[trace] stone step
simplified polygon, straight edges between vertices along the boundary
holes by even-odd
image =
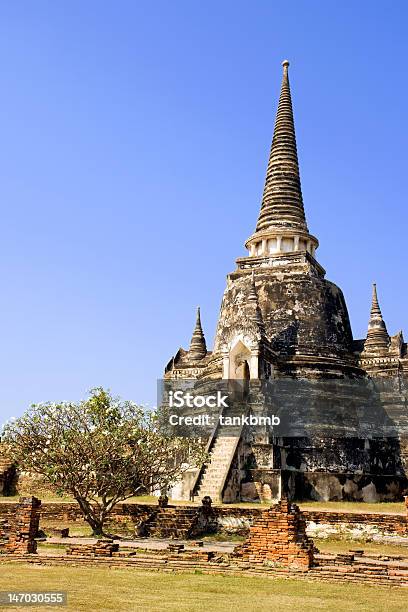
[[[229,465],[228,463],[227,465],[223,467],[221,466],[212,466],[204,473],[208,476],[207,477],[210,475],[216,475],[219,477],[220,474],[224,474],[226,469],[230,466]]]
[[[222,448],[231,449],[234,445],[236,442],[236,438],[231,438],[232,442],[231,443],[227,442],[224,442],[214,443],[212,450],[220,449]]]
[[[199,485],[197,489],[197,495],[201,498],[208,495],[213,499],[219,501],[219,492],[230,468],[232,458],[232,454],[240,435],[238,428],[233,428],[221,426],[211,449],[209,460],[203,471]]]

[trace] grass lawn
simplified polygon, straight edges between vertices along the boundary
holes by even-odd
[[[57,494],[53,495],[52,493],[42,493],[44,494],[34,492],[29,494],[27,492],[21,495],[26,496],[32,495],[37,496],[45,503],[50,502],[61,502],[76,503],[74,498],[70,496],[58,496]],[[150,503],[157,504],[158,498],[155,496],[133,496],[123,503]],[[0,502],[15,502],[19,500],[20,495],[6,496],[0,496]],[[181,502],[176,502],[181,505],[191,503],[189,502]]]
[[[332,501],[328,502],[316,501],[307,501],[303,502],[297,502],[302,510],[327,510],[351,512],[358,512],[362,513],[367,512],[390,513],[405,513],[406,511],[405,506],[403,502],[379,502],[375,503],[355,502],[340,502]]]
[[[314,538],[313,539],[315,545],[321,553],[332,553],[334,554],[347,552],[358,549],[362,550],[366,553],[374,553],[388,555],[398,555],[408,557],[408,547],[385,543],[367,542],[344,540],[331,538],[323,539]]]
[[[92,529],[89,524],[82,520],[76,521],[66,521],[62,522],[60,521],[44,519],[40,521],[40,529],[45,532],[48,536],[53,535],[50,530],[53,529],[69,528],[69,537],[93,537]]]
[[[376,503],[360,502],[332,501],[297,501],[294,502],[299,506],[301,510],[328,510],[344,512],[356,512],[363,513],[367,512],[384,513],[400,513],[405,514],[406,511],[404,502],[374,502]],[[248,508],[262,508],[272,505],[269,503],[240,502],[235,504],[222,504],[226,507],[230,506]]]
[[[407,589],[390,589],[371,586],[321,583],[292,580],[186,574],[170,574],[143,572],[131,569],[118,569],[30,566],[23,564],[0,564],[0,590],[64,590],[68,592],[69,605],[66,609],[78,611],[83,610],[165,612],[207,612],[211,610],[218,612],[244,611],[263,612],[298,609],[304,611],[326,610],[335,611],[405,611],[407,607]],[[33,610],[44,610],[44,608],[29,607]]]

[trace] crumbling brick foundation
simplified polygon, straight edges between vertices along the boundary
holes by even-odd
[[[244,543],[235,549],[235,555],[252,564],[270,564],[305,571],[309,570],[313,562],[313,542],[306,534],[306,525],[300,510],[296,504],[290,503],[286,498],[264,511],[254,522],[250,529],[249,537]]]
[[[105,538],[97,540],[95,543],[89,544],[73,544],[67,548],[66,554],[70,556],[78,556],[87,555],[93,557],[111,557],[113,553],[119,552],[119,544],[113,542],[113,539]]]

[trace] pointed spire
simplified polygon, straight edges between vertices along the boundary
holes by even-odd
[[[190,360],[194,361],[198,361],[204,358],[207,354],[206,342],[205,339],[201,324],[200,311],[200,307],[197,308],[196,322],[191,341],[189,351],[189,356]]]
[[[388,350],[390,340],[385,323],[383,319],[378,300],[376,284],[373,282],[372,301],[367,337],[364,347],[364,351],[369,352],[374,352],[380,350]]]
[[[371,316],[372,317],[381,317],[382,319],[382,314],[380,308],[378,300],[377,290],[376,283],[373,283],[372,294]]]
[[[256,231],[262,230],[272,226],[289,227],[308,232],[305,216],[301,188],[293,114],[288,72],[289,63],[286,59],[283,63],[283,76],[273,138],[267,172],[261,208]]]

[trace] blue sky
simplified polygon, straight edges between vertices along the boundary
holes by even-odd
[[[22,413],[30,402],[81,398],[91,386],[106,385],[116,394],[140,402],[155,403],[156,379],[179,346],[188,346],[197,303],[201,305],[204,330],[211,346],[227,272],[235,270],[235,258],[244,254],[243,243],[254,229],[259,209],[281,78],[281,60],[289,58],[303,191],[309,230],[321,240],[317,258],[345,294],[355,337],[365,336],[373,279],[377,281],[380,301],[390,334],[404,327],[408,337],[407,238],[407,101],[408,94],[406,22],[408,10],[405,2],[260,1],[153,2],[11,1],[0,5],[1,104],[0,181],[1,230],[0,253],[1,305],[0,328],[0,420]]]

